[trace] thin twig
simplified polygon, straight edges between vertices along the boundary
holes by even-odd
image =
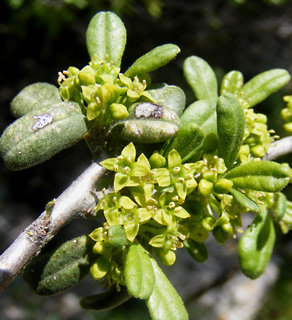
[[[47,209],[30,225],[21,233],[4,253],[0,257],[0,292],[4,290],[30,260],[41,251],[41,250],[54,236],[59,230],[71,220],[79,216],[84,216],[93,209],[96,203],[93,195],[96,187],[97,181],[105,174],[106,169],[96,163],[93,163],[56,199],[52,203],[52,210]]]
[[[292,136],[287,136],[289,137],[286,137],[274,142],[270,147],[267,153],[264,158],[264,160],[273,160],[281,156],[288,154],[292,152]]]

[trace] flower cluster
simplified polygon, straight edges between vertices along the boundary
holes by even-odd
[[[146,80],[140,81],[136,76],[133,80],[120,73],[120,68],[116,67],[113,63],[101,60],[94,56],[87,66],[80,70],[75,67],[70,67],[62,73],[59,73],[59,77],[58,81],[60,85],[59,91],[62,98],[66,101],[77,101],[87,115],[88,120],[92,120],[98,118],[100,125],[108,127],[113,121],[124,119],[128,117],[128,107],[141,98],[145,101],[154,102],[149,93],[145,90],[147,85]]]
[[[245,114],[245,129],[244,140],[241,148],[239,154],[239,159],[241,163],[248,163],[251,157],[258,158],[262,158],[267,152],[271,143],[279,136],[270,136],[276,132],[273,130],[268,130],[267,121],[267,116],[261,113],[255,113],[254,109],[250,108],[249,103],[240,96],[238,99],[242,106],[244,110]]]

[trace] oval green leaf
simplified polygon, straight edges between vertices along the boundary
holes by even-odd
[[[274,194],[274,203],[271,209],[272,216],[275,221],[279,222],[284,216],[287,210],[287,200],[286,196],[282,193],[280,192],[278,192]]]
[[[10,108],[12,115],[17,118],[22,116],[34,109],[39,107],[39,102],[43,100],[49,100],[52,102],[57,101],[61,102],[60,94],[57,87],[51,84],[39,82],[40,83],[35,83],[28,86],[21,90],[14,98],[11,103]]]
[[[184,247],[194,260],[200,263],[201,263],[205,262],[208,258],[208,251],[206,245],[202,242],[200,243],[195,241],[191,239],[187,239],[183,241]]]
[[[125,76],[132,78],[141,74],[150,72],[155,70],[165,65],[175,58],[180,51],[179,47],[173,44],[164,44],[166,45],[159,46],[150,51],[138,59],[129,67],[125,73]]]
[[[240,206],[246,210],[247,209],[251,211],[258,212],[260,212],[260,207],[252,200],[244,194],[241,192],[233,188],[231,188],[229,192],[239,204]]]
[[[225,165],[228,168],[232,167],[237,157],[238,153],[243,141],[245,128],[245,115],[243,109],[241,105],[234,95],[230,93],[226,93],[219,97],[217,103],[217,120],[218,142],[218,156],[224,159]]]
[[[156,261],[152,258],[150,258],[154,272],[155,277],[155,281],[154,288],[150,296],[146,301],[152,320],[185,320],[189,319],[187,312],[182,301],[180,297],[174,288],[165,275],[159,267]]]
[[[289,74],[286,70],[282,69],[273,69],[268,71],[261,73],[254,77],[250,80],[242,87],[241,92],[245,100],[249,102],[249,106],[252,107],[265,99],[270,95],[276,91],[280,89],[289,82],[290,78]]]
[[[23,273],[23,278],[34,292],[40,295],[53,295],[75,286],[83,277],[89,273],[90,266],[96,257],[92,253],[92,248],[95,242],[87,236],[82,236],[66,242],[57,249],[48,253],[40,255],[32,260],[30,264],[25,269]]]
[[[19,170],[27,168],[47,160],[60,151],[71,146],[82,138],[84,134],[88,131],[86,123],[86,119],[81,112],[78,104],[70,102],[61,102],[52,104],[51,102],[46,100],[42,107],[35,109],[18,119],[5,130],[0,139],[0,153],[3,158],[5,165],[12,170]]]
[[[123,23],[119,17],[115,14],[111,12],[98,12],[92,19],[89,24],[86,34],[86,39],[87,47],[89,54],[91,58],[95,55],[97,55],[98,59],[105,61],[113,62],[115,66],[120,67],[122,58],[124,51],[126,43],[126,38],[127,36],[125,27]]]
[[[288,184],[290,177],[290,170],[286,166],[270,161],[255,161],[245,164],[241,165],[229,171],[225,176],[225,177],[233,182],[233,186],[239,188],[255,190],[259,191],[272,192],[276,192],[281,190]]]
[[[180,127],[177,133],[173,139],[168,146],[164,154],[165,158],[169,152],[174,148],[180,155],[183,163],[193,156],[196,151],[197,147],[201,144],[204,138],[204,132],[199,126],[194,123],[188,122]]]
[[[155,281],[155,277],[149,254],[142,246],[137,244],[132,244],[129,248],[125,261],[124,272],[126,285],[128,289],[128,292],[136,298],[147,299],[152,293],[154,287]]]
[[[243,84],[243,76],[241,72],[237,71],[233,70],[235,71],[231,71],[224,76],[222,82],[221,86],[220,93],[223,94],[228,92],[233,94],[236,95],[239,93],[241,88]]]
[[[275,240],[275,231],[273,223],[267,211],[265,211],[258,214],[257,215],[254,220],[240,240],[238,247],[238,254],[240,267],[243,273],[248,277],[252,279],[258,278],[264,271],[267,265],[270,260]]]
[[[198,101],[199,100],[207,100],[211,105],[215,105],[218,97],[218,91],[217,80],[214,71],[206,61],[196,56],[191,56],[186,59],[183,66],[184,75],[188,83],[192,89]]]

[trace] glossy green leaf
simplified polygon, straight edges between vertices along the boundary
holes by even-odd
[[[185,107],[186,102],[186,98],[183,90],[180,88],[176,86],[164,84],[159,84],[154,86],[153,86],[148,90],[147,90],[153,98],[154,99],[156,104],[166,107],[170,110],[174,111],[179,117],[180,117]]]
[[[105,61],[113,62],[115,66],[120,67],[122,58],[124,51],[126,43],[126,30],[124,25],[120,18],[115,14],[111,12],[98,12],[92,19],[89,24],[86,34],[86,39],[87,47],[89,54],[91,58],[95,55],[97,55],[98,59]]]
[[[153,291],[150,296],[146,301],[152,320],[185,320],[189,319],[187,312],[180,297],[174,288],[165,275],[159,267],[156,261],[152,258],[150,258],[154,272],[155,278],[155,282]]]
[[[188,122],[180,127],[177,133],[173,139],[168,146],[164,153],[165,157],[174,148],[179,154],[183,162],[187,161],[196,151],[197,147],[201,144],[204,138],[204,132],[199,126],[192,122]]]
[[[195,94],[197,100],[207,100],[208,104],[215,105],[218,97],[218,93],[217,80],[214,71],[206,61],[196,56],[191,56],[186,59],[184,63],[183,68],[184,74],[187,81],[190,86]]]
[[[129,247],[125,262],[124,271],[126,285],[130,294],[137,298],[143,299],[147,299],[151,294],[154,288],[155,278],[149,254],[142,246],[137,244],[134,244]]]
[[[153,71],[165,65],[175,58],[180,51],[179,47],[173,44],[164,44],[166,45],[159,46],[150,51],[138,59],[129,67],[125,73],[125,76],[132,78],[141,74]]]
[[[103,293],[98,294],[85,297],[80,300],[80,306],[85,309],[93,310],[98,311],[103,311],[110,310],[119,306],[129,300],[131,297],[128,293],[126,287],[122,286],[120,291],[118,292],[117,292],[115,287],[111,287],[110,289]]]
[[[239,259],[240,267],[243,273],[248,277],[254,279],[259,277],[264,271],[271,257],[272,251],[274,246],[275,238],[275,232],[273,223],[267,211],[257,214],[253,222],[248,228],[242,237],[239,242],[238,249],[238,255]]]
[[[52,295],[58,293],[76,285],[83,277],[89,273],[90,266],[94,259],[95,258],[91,251],[94,244],[93,240],[86,236],[82,236],[66,242],[54,251],[42,254],[32,260],[30,264],[26,267],[23,273],[23,278],[34,292],[40,295]]]
[[[231,170],[224,176],[233,182],[233,186],[237,188],[249,189],[268,192],[276,192],[281,190],[288,184],[290,177],[290,170],[286,166],[270,161],[253,161],[246,164],[241,165]]]
[[[14,98],[11,103],[10,108],[12,115],[17,118],[22,116],[36,108],[39,108],[40,104],[38,103],[43,100],[49,100],[52,102],[57,101],[61,102],[60,94],[57,87],[51,84],[39,82],[40,83],[35,83],[28,86],[21,90]]]
[[[260,207],[252,200],[244,194],[241,192],[233,188],[231,188],[229,192],[240,205],[242,207],[251,211],[258,212],[260,211]]]
[[[182,243],[184,243],[184,247],[194,260],[195,260],[200,263],[201,263],[205,262],[208,258],[208,251],[206,245],[202,242],[197,242],[191,239],[187,239]]]
[[[27,168],[47,160],[60,151],[71,146],[78,141],[82,139],[83,135],[88,131],[85,118],[81,112],[78,104],[70,102],[58,102],[52,103],[46,100],[40,109],[36,108],[14,122],[5,130],[0,139],[0,153],[3,158],[5,165],[12,170],[19,170]]]
[[[218,98],[217,107],[217,120],[218,142],[218,156],[224,159],[225,165],[228,168],[232,167],[237,157],[238,153],[243,141],[245,128],[245,115],[243,109],[241,105],[232,93],[226,93]]]
[[[222,81],[221,87],[220,91],[221,95],[228,92],[233,94],[235,95],[239,94],[241,88],[243,84],[243,76],[241,72],[237,71],[231,71],[225,75]]]
[[[251,107],[259,103],[265,99],[270,95],[276,91],[280,89],[289,82],[290,78],[289,74],[286,70],[282,69],[274,69],[267,71],[257,75],[247,82],[241,89],[242,94],[244,99],[249,102],[250,107]]]

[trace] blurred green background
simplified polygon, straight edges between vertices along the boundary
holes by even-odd
[[[32,83],[44,81],[57,85],[58,72],[73,66],[81,68],[88,63],[89,58],[85,44],[85,32],[91,18],[97,11],[108,10],[116,12],[124,21],[128,34],[127,46],[122,63],[122,71],[127,69],[134,60],[154,47],[168,42],[176,44],[182,49],[180,55],[171,63],[152,75],[152,82],[164,82],[181,86],[185,90],[189,104],[194,98],[183,77],[182,66],[184,59],[191,55],[201,56],[214,68],[219,80],[229,70],[240,70],[247,80],[259,73],[272,68],[285,68],[292,74],[292,1],[278,0],[206,0],[202,1],[186,0],[50,0],[1,0],[0,5],[0,133],[14,119],[9,113],[9,103],[22,88]],[[183,252],[179,254],[178,263],[166,271],[186,303],[191,319],[292,319],[292,272],[290,266],[292,259],[290,248],[292,244],[290,235],[282,236],[280,234],[273,261],[274,268],[264,282],[256,306],[234,303],[233,308],[242,313],[240,318],[236,318],[229,307],[228,312],[211,310],[214,305],[222,303],[220,299],[229,290],[225,287],[237,274],[236,241],[230,240],[225,249],[218,248],[210,241],[211,251],[214,255],[202,266],[194,262]],[[61,193],[91,162],[90,155],[85,143],[81,142],[72,148],[61,153],[42,165],[19,172],[10,172],[0,163],[0,253],[10,244],[19,232],[42,212],[46,203]],[[96,313],[79,310],[78,297],[98,291],[98,284],[86,278],[76,290],[69,291],[56,297],[46,298],[34,296],[19,276],[0,297],[0,319],[47,319],[129,319],[151,319],[143,302],[130,300],[127,304],[111,312]],[[285,105],[281,98],[284,94],[292,94],[291,81],[281,92],[274,94],[255,110],[269,115],[269,126],[283,136],[282,123],[279,112]],[[50,244],[46,250],[67,239],[88,232],[96,226],[96,222],[79,221],[71,224]],[[243,318],[246,308],[255,309],[250,318]],[[256,282],[244,282],[245,278],[240,278],[246,286],[256,286]],[[292,200],[291,187],[286,190],[287,197]],[[251,300],[255,297],[248,290],[246,294]],[[289,156],[280,160],[292,162]],[[207,292],[214,292],[213,299],[208,296]]]

